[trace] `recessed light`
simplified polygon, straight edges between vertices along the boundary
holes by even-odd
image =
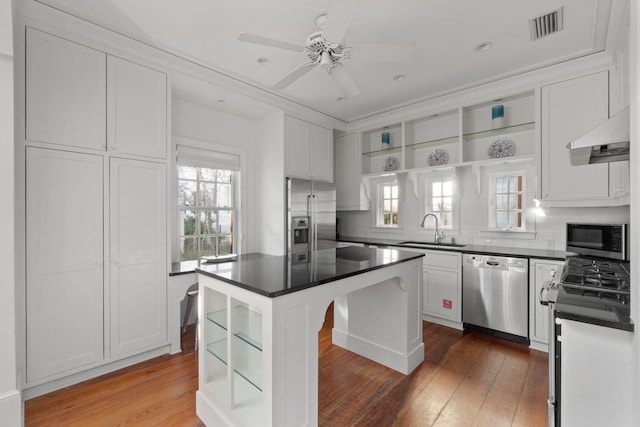
[[[396,81],[403,81],[407,78],[406,75],[402,74],[401,74],[393,77],[393,80]]]
[[[347,98],[342,96],[340,98],[339,96],[336,100],[336,101],[341,102],[346,102],[347,100]]]
[[[218,99],[217,102],[220,103],[224,103],[227,102],[223,99]]]
[[[489,41],[488,41],[478,44],[475,48],[475,50],[478,52],[483,52],[487,51],[491,49],[493,45],[493,43]]]
[[[265,57],[259,57],[256,62],[261,65],[268,65],[270,62],[269,58]]]

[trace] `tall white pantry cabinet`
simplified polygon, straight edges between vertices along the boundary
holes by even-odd
[[[164,73],[28,27],[26,41],[25,132],[26,148],[26,386],[37,385],[167,345],[167,335],[167,79]]]

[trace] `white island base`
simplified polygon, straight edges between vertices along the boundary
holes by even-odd
[[[417,258],[275,297],[267,297],[202,273],[199,274],[200,291],[199,306],[199,389],[196,395],[196,413],[207,426],[318,426],[318,333],[322,326],[328,306],[334,300],[333,343],[405,374],[412,372],[424,359],[421,313],[422,289],[422,260]]]

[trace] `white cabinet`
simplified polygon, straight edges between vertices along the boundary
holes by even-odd
[[[285,175],[298,178],[319,180],[333,183],[333,138],[331,130],[286,115],[285,120],[285,139],[284,143],[285,159]]]
[[[461,328],[461,291],[462,287],[461,260],[461,254],[442,251],[424,251],[425,255],[423,262],[424,275],[423,280],[423,312],[429,319],[438,323]],[[445,322],[437,321],[442,318]]]
[[[166,207],[166,166],[160,163],[114,158],[110,158],[110,258],[111,356],[122,357],[162,343],[167,340],[166,313],[167,296]]]
[[[541,198],[549,206],[608,206],[614,204],[616,199],[628,192],[619,188],[619,183],[624,180],[616,175],[624,172],[619,168],[611,168],[610,163],[579,166],[571,166],[568,152],[566,145],[605,120],[609,117],[609,85],[608,72],[605,71],[541,87]]]
[[[103,156],[28,147],[26,153],[27,168],[26,175],[26,248],[27,270],[26,294],[27,356],[26,375],[29,382],[78,368],[91,366],[103,360],[103,270]]]
[[[86,149],[116,151],[120,153],[166,159],[167,133],[167,80],[165,74],[52,35],[28,28],[27,32],[26,85],[26,140],[44,142]]]
[[[110,170],[105,184],[104,156],[28,147],[26,187],[27,207],[27,294],[26,298],[27,350],[27,382],[33,382],[74,372],[162,346],[167,340],[166,309],[167,288],[166,164],[124,159],[110,158]],[[106,217],[104,208],[108,203],[109,211]]]
[[[166,159],[167,139],[167,83],[165,74],[155,70],[115,57],[109,56],[107,63],[107,107],[107,134],[108,150],[122,153]]]
[[[106,142],[106,127],[105,123],[106,111],[106,54],[92,49],[27,27],[26,40],[26,139],[33,141],[46,142],[89,149],[104,150]]]
[[[360,134],[356,133],[336,138],[334,145],[334,161],[336,193],[336,210],[368,210],[370,207],[370,203],[363,185],[361,181],[361,163]]]
[[[548,307],[540,303],[540,294],[541,290],[548,280],[552,279],[556,273],[560,274],[563,265],[562,261],[535,259],[530,259],[529,272],[530,293],[529,298],[530,305],[529,310],[529,335],[531,348],[547,352],[548,350],[548,316]]]

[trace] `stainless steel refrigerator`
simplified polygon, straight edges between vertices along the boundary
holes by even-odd
[[[317,250],[336,247],[336,193],[335,184],[287,177],[286,184],[287,224],[286,231],[287,253],[306,253]]]

